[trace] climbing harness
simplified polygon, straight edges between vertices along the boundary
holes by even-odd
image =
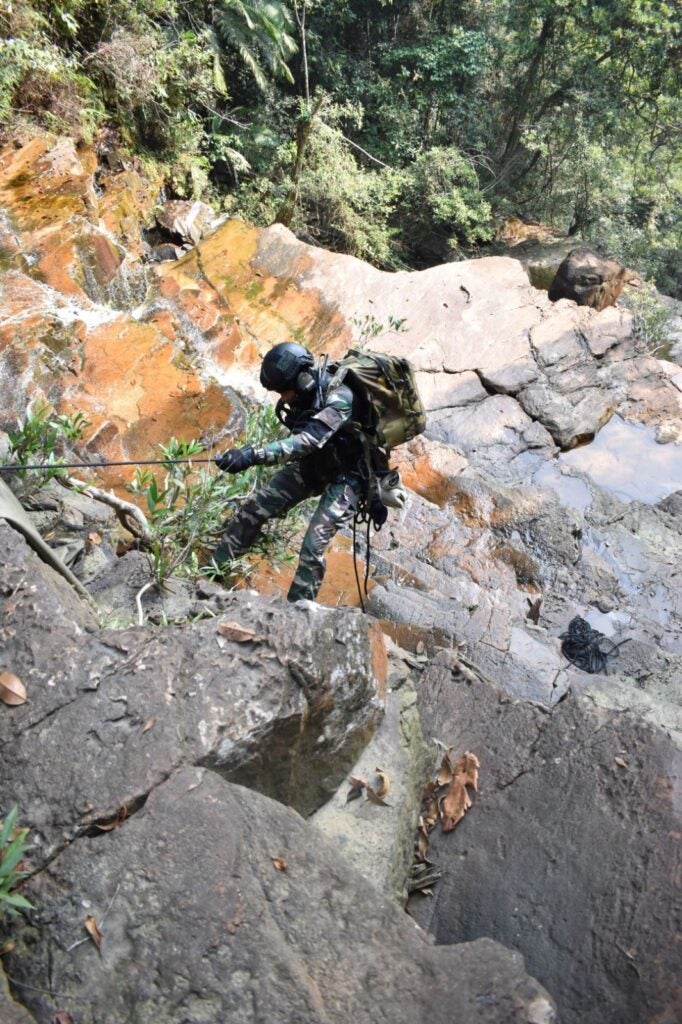
[[[578,615],[570,621],[567,632],[560,635],[562,652],[569,662],[581,670],[590,673],[608,674],[608,658],[617,656],[618,649],[630,639],[628,637],[616,645],[602,633],[592,628],[587,621]]]

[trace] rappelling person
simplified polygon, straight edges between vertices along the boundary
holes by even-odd
[[[257,465],[285,465],[260,489],[244,502],[227,524],[212,557],[219,566],[237,559],[253,546],[267,520],[284,515],[307,498],[321,496],[310,521],[301,548],[298,566],[287,596],[288,601],[316,598],[326,569],[325,552],[339,528],[361,513],[378,528],[387,520],[387,506],[402,507],[407,497],[396,472],[389,469],[387,453],[394,444],[385,435],[382,424],[403,441],[423,430],[423,414],[409,366],[405,360],[352,351],[338,364],[316,363],[311,353],[299,343],[283,342],[270,349],[263,358],[259,381],[268,390],[280,394],[275,413],[291,435],[258,448],[249,445],[230,449],[215,460],[219,469],[233,474]],[[411,402],[401,397],[405,367],[409,367]]]

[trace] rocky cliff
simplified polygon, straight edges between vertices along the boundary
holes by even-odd
[[[0,429],[8,430],[39,395],[62,411],[83,409],[92,423],[86,452],[112,459],[146,459],[171,434],[224,444],[244,427],[244,400],[262,400],[255,369],[271,343],[293,337],[335,357],[353,342],[410,358],[429,413],[426,434],[395,455],[411,498],[375,540],[369,618],[349,608],[287,607],[276,597],[287,575],[256,577],[262,595],[205,590],[185,596],[185,616],[208,606],[212,618],[165,628],[102,629],[92,610],[5,525],[0,534],[3,549],[0,668],[25,680],[30,703],[0,710],[3,812],[16,800],[36,842],[26,892],[36,909],[11,928],[15,949],[4,958],[13,996],[42,1023],[61,1011],[80,1021],[392,1020],[551,1021],[552,1000],[524,971],[518,953],[570,1023],[672,1022],[680,1011],[672,885],[679,867],[679,754],[682,669],[682,368],[643,350],[624,306],[596,312],[532,287],[520,262],[501,256],[394,275],[304,244],[282,227],[259,230],[235,221],[213,225],[176,260],[148,262],[140,232],[151,225],[158,188],[133,161],[113,172],[66,139],[19,139],[0,152],[1,260]],[[456,832],[434,837],[430,854],[441,874],[432,896],[413,895],[408,909],[440,945],[433,947],[376,887],[395,895],[409,870],[419,803],[434,738],[481,761],[479,792]],[[561,635],[578,615],[620,647],[588,674],[561,652]],[[397,763],[388,806],[345,801],[350,770],[372,771],[380,755]],[[44,531],[61,523],[83,545],[97,523],[91,504],[63,505],[53,495],[33,517]],[[322,596],[324,605],[353,604],[347,541],[341,540]],[[333,813],[307,824],[284,804],[307,816],[332,796]],[[96,559],[82,577],[93,595],[102,595]],[[101,948],[82,929],[90,915],[102,926]],[[126,470],[102,478],[123,494]],[[137,589],[120,570],[129,601]]]

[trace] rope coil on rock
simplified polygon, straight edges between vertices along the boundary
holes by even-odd
[[[592,628],[587,621],[579,616],[575,616],[570,622],[567,631],[560,635],[562,652],[569,662],[581,670],[593,674],[598,673],[608,674],[608,658],[617,656],[619,647],[624,643],[628,642],[628,638],[616,644],[600,632]]]

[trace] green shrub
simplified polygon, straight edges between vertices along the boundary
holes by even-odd
[[[273,473],[273,468],[258,466],[239,474],[232,475],[201,468],[189,461],[173,465],[168,464],[161,480],[149,469],[138,469],[131,489],[145,499],[145,512],[151,528],[151,537],[147,547],[155,582],[160,586],[174,574],[194,576],[200,573],[211,576],[218,573],[218,567],[210,564],[202,570],[201,563],[206,561],[217,540],[230,509],[239,505]],[[245,433],[249,443],[258,446],[274,438],[282,429],[270,405],[259,409],[248,417]],[[260,544],[255,550],[283,560],[287,560],[286,545],[292,526],[298,522],[295,515],[290,521],[289,530],[283,533],[279,524],[277,530],[266,531]],[[167,445],[160,446],[163,457],[169,459],[191,459],[205,454],[205,447],[199,440],[183,441],[172,438]]]
[[[669,350],[673,343],[671,328],[674,315],[661,301],[656,288],[652,283],[646,282],[643,286],[628,294],[628,304],[633,313],[633,322],[634,334],[646,351],[655,356],[665,358],[669,354]]]
[[[64,469],[50,468],[53,464],[63,461],[71,450],[71,446],[82,438],[89,424],[82,412],[68,415],[57,415],[49,405],[39,399],[14,431],[8,431],[9,451],[2,464],[18,463],[26,465],[37,464],[45,466],[45,470],[16,470],[16,478],[23,483],[18,489],[23,497],[34,493],[50,480],[55,478],[64,479],[68,475]]]
[[[298,201],[292,224],[293,229],[314,243],[364,259],[378,266],[390,268],[397,264],[392,244],[393,231],[390,220],[402,180],[402,173],[389,169],[365,170],[359,166],[340,131],[323,123],[316,123],[310,135],[305,163],[298,184]]]
[[[73,131],[87,138],[91,138],[95,126],[103,111],[93,85],[80,69],[77,59],[65,55],[59,48],[46,40],[31,41],[20,38],[0,39],[0,122],[30,120],[54,131]]]
[[[450,258],[463,249],[491,239],[493,235],[492,212],[490,205],[481,192],[476,172],[469,160],[455,146],[434,148],[421,153],[407,169],[397,206],[397,218],[404,247],[417,262],[431,263]]]
[[[29,873],[22,868],[22,862],[25,858],[28,849],[27,838],[29,830],[15,827],[19,809],[14,804],[4,821],[0,823],[0,915],[5,913],[15,917],[21,909],[32,909],[32,905],[25,897],[14,891],[18,885]]]

